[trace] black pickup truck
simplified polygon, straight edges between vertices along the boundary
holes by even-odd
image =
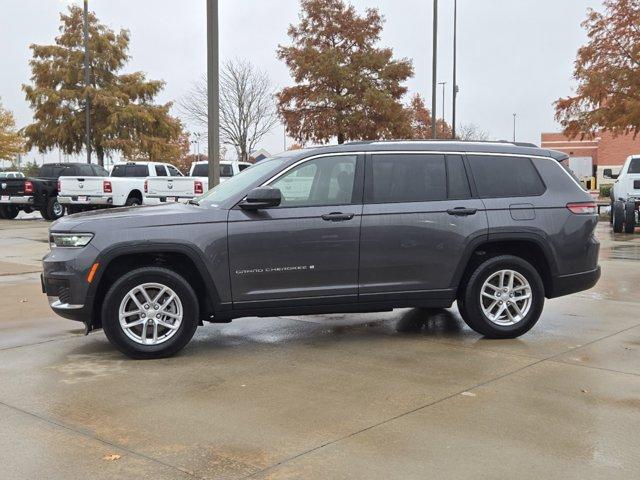
[[[104,176],[108,174],[105,169],[96,165],[90,165],[82,163],[51,163],[42,165],[36,177],[16,178],[6,178],[0,179],[0,218],[7,219],[14,219],[21,209],[28,213],[38,210],[46,220],[56,220],[64,215],[65,209],[58,201],[58,179],[62,176]]]

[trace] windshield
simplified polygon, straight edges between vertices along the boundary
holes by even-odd
[[[268,161],[263,161],[246,169],[210,190],[202,196],[196,199],[198,203],[206,202],[217,204],[224,202],[230,198],[243,192],[254,183],[271,172],[276,172],[286,158],[274,158]]]

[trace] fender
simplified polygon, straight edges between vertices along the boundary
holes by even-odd
[[[186,255],[195,265],[205,284],[208,296],[215,311],[224,310],[218,291],[213,281],[212,275],[207,268],[203,253],[196,247],[190,244],[155,241],[150,242],[129,242],[117,244],[107,248],[101,252],[95,261],[100,264],[97,274],[87,293],[87,300],[92,310],[97,288],[100,284],[103,274],[107,271],[109,264],[120,256],[138,253],[178,253]]]

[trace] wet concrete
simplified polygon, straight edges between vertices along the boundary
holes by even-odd
[[[0,459],[0,479],[137,478],[384,479],[395,478],[637,478],[640,474],[640,323],[638,288],[640,281],[640,235],[612,236],[606,222],[597,229],[603,244],[603,278],[595,290],[548,302],[542,318],[533,331],[517,340],[499,341],[484,340],[465,326],[455,309],[434,311],[407,309],[381,313],[237,320],[230,324],[204,326],[180,356],[160,361],[133,362],[113,350],[100,331],[84,337],[78,324],[54,317],[39,289],[38,260],[46,251],[46,223],[34,217],[27,221],[0,221]]]

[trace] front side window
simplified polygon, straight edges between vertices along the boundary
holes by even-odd
[[[447,189],[445,160],[443,155],[433,154],[376,154],[371,157],[366,175],[367,181],[365,196],[367,203],[395,203],[418,202],[445,200],[447,196]]]
[[[167,165],[167,168],[169,172],[169,175],[173,177],[181,177],[182,175],[182,173],[176,168],[170,165]]]
[[[155,169],[156,176],[167,176],[167,172],[165,167],[162,165],[157,165],[156,164]]]
[[[232,177],[233,175],[233,170],[232,165],[228,164],[220,164],[220,177]]]
[[[322,157],[307,161],[291,170],[273,182],[271,186],[280,189],[282,196],[281,207],[336,205],[348,204],[352,203],[354,186],[357,156],[347,156]]]
[[[545,187],[530,158],[503,156],[467,155],[479,195],[482,198],[522,197],[527,196],[538,196],[544,193]]]
[[[628,173],[631,174],[640,174],[640,158],[635,158],[633,159],[632,159],[629,165]]]

